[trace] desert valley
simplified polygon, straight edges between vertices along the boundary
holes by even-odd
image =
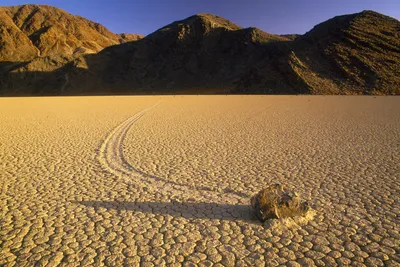
[[[243,28],[218,16],[203,13],[168,25],[147,36],[112,33],[101,25],[51,6],[26,5],[0,8],[0,197],[0,266],[400,266],[400,99],[400,73],[400,21],[371,11],[336,17],[318,25],[304,35],[272,35],[255,28]],[[279,183],[299,194],[311,206],[305,216],[258,221],[249,200],[265,186]]]

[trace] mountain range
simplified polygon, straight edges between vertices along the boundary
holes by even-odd
[[[114,34],[99,24],[78,16],[74,16],[60,9],[44,5],[25,5],[10,7],[0,7],[0,96],[72,95],[137,94],[353,94],[400,95],[400,21],[370,10],[354,14],[338,16],[319,24],[303,35],[273,35],[256,28],[243,28],[221,17],[209,14],[199,14],[170,24],[146,36],[134,34]]]

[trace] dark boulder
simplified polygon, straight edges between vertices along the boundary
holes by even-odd
[[[304,215],[309,209],[309,205],[307,201],[302,200],[295,192],[285,189],[285,187],[279,184],[275,184],[267,187],[263,189],[257,194],[251,198],[251,205],[260,221],[264,222],[268,219],[274,219],[291,217]]]

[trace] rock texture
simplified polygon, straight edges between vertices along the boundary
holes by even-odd
[[[275,35],[266,33],[256,28],[243,28],[223,18],[208,14],[200,14],[170,24],[141,39],[138,35],[114,34],[100,25],[49,6],[28,5],[0,9],[1,22],[0,51],[0,95],[48,95],[115,94],[152,94],[156,93],[179,94],[215,93],[300,94],[400,94],[400,72],[398,66],[400,62],[400,21],[371,11],[336,17],[318,25],[304,35]]]
[[[295,54],[291,54],[291,64],[296,73],[307,85],[311,93],[318,94],[344,94],[348,93],[361,94],[400,94],[400,88],[400,46],[400,21],[372,11],[365,11],[357,14],[336,17],[316,26],[309,32],[299,38],[295,45]]]
[[[57,95],[64,94],[67,87],[74,83],[69,81],[73,79],[70,71],[75,68],[78,73],[80,68],[87,67],[85,60],[85,55],[97,53],[107,47],[141,39],[143,36],[135,34],[114,34],[101,25],[79,16],[74,16],[60,9],[45,5],[24,5],[22,6],[0,7],[0,95]],[[73,94],[86,94],[88,89],[83,82]]]
[[[261,190],[258,194],[254,195],[251,199],[251,205],[260,221],[264,222],[268,219],[272,219],[285,218],[304,215],[309,209],[309,204],[301,199],[296,193],[288,190],[281,184],[275,184],[267,187]]]
[[[0,7],[0,16],[1,20],[0,29],[1,32],[0,61],[9,61],[30,60],[38,56],[42,57],[49,56],[70,56],[78,54],[96,53],[108,46],[139,39],[142,36],[125,34],[119,35],[112,33],[103,26],[99,24],[79,16],[74,16],[60,9],[54,7],[43,5],[22,5],[24,6]]]

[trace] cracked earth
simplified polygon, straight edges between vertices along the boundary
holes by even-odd
[[[400,174],[400,102],[398,97],[310,96],[153,96],[139,97],[1,98],[0,106],[0,266],[287,266],[400,266]],[[292,224],[279,220],[262,224],[258,222],[251,211],[249,198],[270,183],[283,183],[310,202],[315,213],[312,219]]]

